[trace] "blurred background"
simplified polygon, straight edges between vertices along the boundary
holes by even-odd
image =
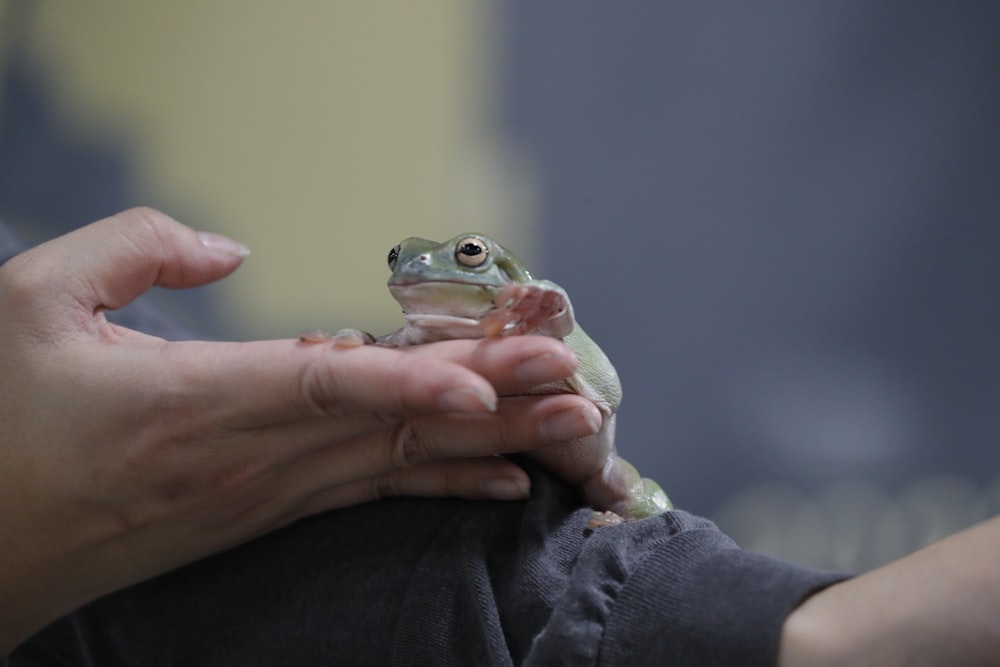
[[[538,274],[567,287],[579,319],[616,364],[625,386],[618,441],[623,455],[662,483],[679,507],[710,516],[745,546],[824,567],[864,570],[1000,511],[1000,39],[1000,4],[955,2],[682,3],[532,2],[525,0],[394,2],[201,3],[190,0],[144,6],[122,0],[64,3],[45,0],[0,0],[0,216],[33,243],[131,206],[150,204],[199,229],[223,231],[255,251],[238,273],[217,286],[182,294],[153,293],[150,298],[207,335],[243,339],[353,326],[381,333],[400,326],[398,308],[385,289],[387,250],[406,235],[443,239],[474,229],[498,238]]]

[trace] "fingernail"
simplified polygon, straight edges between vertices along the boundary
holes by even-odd
[[[572,372],[567,366],[564,358],[559,355],[551,353],[544,353],[524,360],[514,368],[514,373],[517,380],[527,386],[532,386],[565,378]]]
[[[599,431],[602,422],[589,410],[576,408],[571,408],[554,413],[544,418],[540,426],[543,437],[552,441],[566,441],[591,435]]]
[[[437,401],[439,407],[446,412],[481,412],[485,409],[490,412],[495,412],[497,408],[496,399],[474,388],[463,387],[448,390],[440,394]]]
[[[211,250],[241,258],[245,258],[251,254],[250,249],[245,245],[227,237],[216,233],[214,232],[197,232],[203,246]]]
[[[496,500],[521,500],[527,498],[530,493],[530,482],[524,478],[512,478],[497,477],[484,479],[479,485],[483,494],[489,498]]]

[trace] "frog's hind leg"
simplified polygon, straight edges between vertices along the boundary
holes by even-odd
[[[616,513],[609,511],[600,511],[594,510],[587,524],[587,529],[595,529],[603,527],[625,523],[625,519]]]

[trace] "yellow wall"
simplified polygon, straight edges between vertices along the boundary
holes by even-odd
[[[30,54],[49,78],[65,121],[97,141],[122,133],[133,143],[139,193],[195,213],[190,225],[231,234],[252,247],[254,255],[228,283],[225,293],[227,316],[240,337],[293,335],[302,328],[356,326],[381,333],[399,325],[398,309],[385,290],[385,253],[401,238],[412,235],[443,239],[473,229],[495,236],[528,261],[533,261],[530,221],[532,176],[524,161],[498,134],[494,118],[497,31],[494,3],[457,1],[258,2],[178,0],[153,4],[119,0],[39,3],[31,25]]]

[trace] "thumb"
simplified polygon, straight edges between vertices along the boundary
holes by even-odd
[[[218,280],[233,272],[250,252],[246,247],[224,236],[198,232],[153,209],[134,208],[86,226],[40,246],[30,252],[29,270],[42,271],[47,285],[93,310],[101,308],[116,309],[126,305],[153,286],[172,288],[190,288]]]

